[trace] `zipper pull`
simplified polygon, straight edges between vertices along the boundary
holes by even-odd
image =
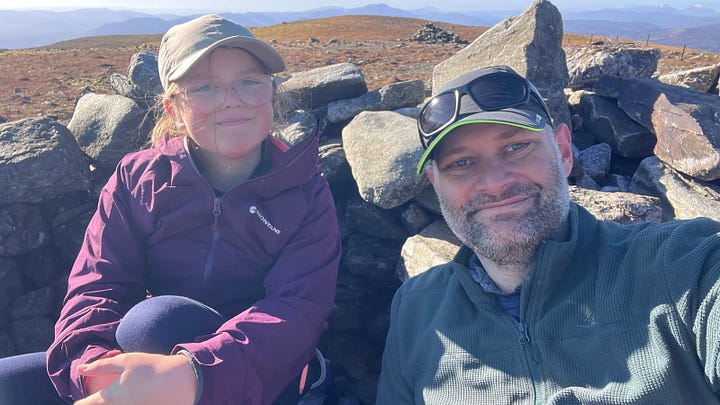
[[[219,218],[221,214],[220,204],[220,200],[217,196],[214,200],[214,204],[212,213],[214,217],[214,221],[212,226],[212,230],[215,231],[218,229],[218,224]]]
[[[519,322],[518,324],[518,328],[521,334],[519,342],[524,345],[525,345],[529,344],[530,340],[528,333],[526,324],[523,322]]]

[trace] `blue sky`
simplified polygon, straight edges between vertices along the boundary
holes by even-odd
[[[96,8],[129,9],[137,11],[185,14],[210,11],[215,12],[283,11],[299,11],[338,5],[338,0],[266,0],[262,1],[256,0],[233,2],[225,0],[188,0],[184,1],[170,0],[0,0],[0,9],[53,9]],[[348,8],[377,3],[383,3],[400,9],[415,9],[427,7],[434,7],[446,11],[516,10],[523,9],[530,5],[533,0],[506,0],[499,2],[495,0],[444,0],[440,3],[436,0],[346,0],[341,2],[342,7]],[[663,4],[678,8],[690,7],[700,3],[720,11],[720,0],[604,0],[599,2],[595,0],[553,0],[553,4],[562,10],[577,8],[583,9],[620,8],[643,5],[648,6],[655,6]],[[178,4],[182,4],[182,8],[178,8]]]

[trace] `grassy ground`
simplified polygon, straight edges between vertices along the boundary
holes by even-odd
[[[369,16],[343,16],[286,23],[252,29],[258,37],[273,44],[286,59],[289,73],[344,62],[355,63],[362,70],[369,88],[374,89],[395,81],[419,79],[429,82],[434,65],[454,54],[465,45],[420,43],[408,40],[428,21],[407,18]],[[112,73],[126,74],[131,55],[142,50],[156,52],[162,35],[124,35],[120,36],[99,36],[60,42],[47,47],[31,49],[2,51],[0,57],[0,116],[8,121],[35,116],[52,116],[64,122],[70,119],[77,99],[86,92],[112,93],[108,80]],[[660,73],[710,65],[720,62],[720,55],[700,51],[669,47],[650,44],[661,49],[663,55],[658,68]],[[439,27],[457,34],[463,39],[470,42],[486,31],[488,27],[466,26],[442,23],[434,23]],[[566,47],[587,45],[592,41],[612,41],[616,39],[594,38],[567,33],[562,44]]]

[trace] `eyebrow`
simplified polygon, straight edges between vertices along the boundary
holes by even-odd
[[[187,75],[182,79],[185,81],[194,82],[192,81],[211,80],[216,76],[210,71],[203,74],[197,74]],[[260,69],[251,68],[253,69],[246,69],[235,73],[236,76],[251,75],[261,75],[266,74]]]

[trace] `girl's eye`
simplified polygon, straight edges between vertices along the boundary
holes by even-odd
[[[252,79],[243,79],[237,83],[237,87],[247,87],[257,85],[260,83],[256,80]]]
[[[251,75],[239,78],[236,83],[235,88],[252,88],[257,87],[264,86],[270,83],[272,79],[266,75]]]
[[[199,84],[195,85],[189,86],[187,92],[193,94],[200,94],[207,93],[211,91],[211,85],[209,84]]]

